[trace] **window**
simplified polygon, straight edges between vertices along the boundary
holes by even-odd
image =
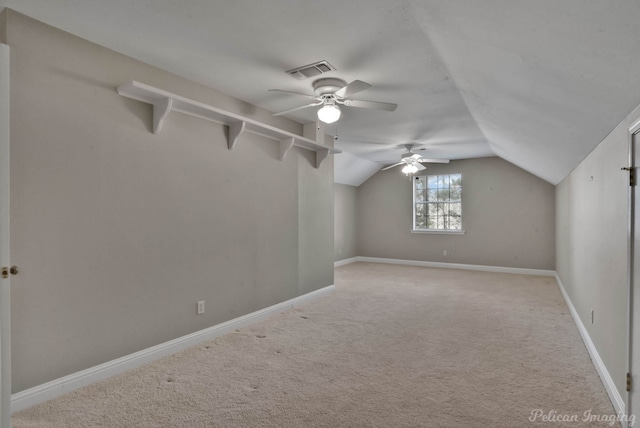
[[[462,233],[462,218],[461,214],[462,198],[462,174],[447,174],[445,175],[431,175],[414,177],[413,184],[414,205],[413,226],[413,231],[449,231]]]

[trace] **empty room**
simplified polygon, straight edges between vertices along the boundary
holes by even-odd
[[[636,188],[640,130],[640,4],[637,0],[594,1],[454,0],[213,0],[0,0],[0,427],[422,427],[635,426],[640,409],[640,267],[635,225],[640,221]]]

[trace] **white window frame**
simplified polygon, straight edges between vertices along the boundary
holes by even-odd
[[[426,181],[428,182],[428,177],[436,177],[446,175],[454,175],[459,174],[462,181],[462,173],[449,173],[447,174],[426,174],[412,177],[411,189],[412,193],[412,222],[411,233],[424,234],[438,234],[461,235],[465,234],[463,219],[462,200],[463,200],[462,193],[462,188],[461,191],[460,201],[461,207],[461,229],[416,229],[415,225],[416,223],[416,192],[415,187],[416,179],[420,177],[426,177]]]

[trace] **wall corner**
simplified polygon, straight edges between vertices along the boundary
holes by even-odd
[[[0,13],[0,43],[8,44],[7,43],[7,23],[9,10],[8,8],[4,8]]]

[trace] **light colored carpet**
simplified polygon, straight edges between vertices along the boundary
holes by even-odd
[[[12,416],[13,427],[487,427],[554,426],[610,426],[608,421],[590,424],[581,420],[586,410],[597,416],[615,414],[553,278],[376,264],[358,263],[336,269],[336,294],[140,368],[81,389]],[[536,409],[561,415],[577,415],[580,421],[571,423],[529,422],[530,413]]]

